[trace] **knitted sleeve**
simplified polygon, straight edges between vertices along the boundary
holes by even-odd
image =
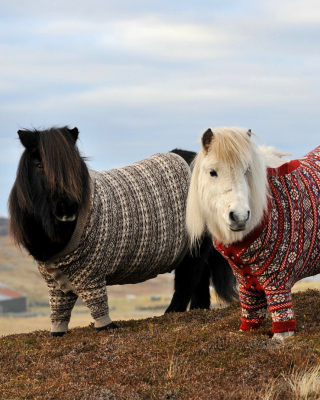
[[[80,297],[85,303],[87,307],[88,307],[95,322],[94,324],[95,328],[100,328],[104,327],[108,325],[112,322],[109,316],[109,312],[107,291],[106,286],[100,283],[96,282],[83,290],[79,288],[78,293]],[[102,278],[101,280],[103,283],[104,281]]]
[[[274,333],[292,331],[296,331],[296,323],[293,309],[292,300],[292,295],[290,289],[285,289],[281,290],[277,289],[278,290],[265,290],[265,292],[269,310],[271,314],[272,320],[272,332]]]
[[[47,285],[49,292],[49,298],[51,314],[50,313],[51,325],[51,332],[67,332],[72,310],[75,304],[78,297],[77,295],[70,291],[66,292],[61,291],[57,283],[46,270],[44,263],[38,263],[38,268]]]
[[[240,330],[245,331],[254,329],[258,329],[263,322],[266,314],[267,308],[267,301],[264,293],[250,289],[246,289],[244,285],[239,281],[239,294],[242,311]]]
[[[68,325],[70,321],[71,312],[77,300],[78,296],[72,292],[65,293],[58,289],[54,289],[49,289],[50,303],[51,315],[50,313],[51,325],[51,332],[68,332]]]

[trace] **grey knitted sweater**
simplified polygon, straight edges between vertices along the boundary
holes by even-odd
[[[67,331],[72,309],[79,296],[89,308],[97,329],[112,322],[109,316],[107,291],[106,286],[110,285],[141,282],[172,270],[177,266],[187,251],[188,241],[185,226],[185,210],[190,177],[190,168],[180,156],[172,153],[162,153],[126,167],[105,172],[90,171],[92,186],[92,203],[89,215],[79,214],[77,225],[73,236],[65,249],[47,262],[38,264],[39,270],[46,282],[49,289],[51,313],[51,332]]]

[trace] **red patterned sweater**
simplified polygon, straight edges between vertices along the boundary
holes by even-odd
[[[240,330],[248,330],[258,328],[262,323],[268,307],[272,317],[273,332],[295,331],[296,327],[294,312],[292,306],[291,287],[300,279],[320,273],[320,146],[299,160],[293,160],[275,169],[268,169],[268,177],[270,196],[267,215],[261,225],[257,228],[242,241],[228,246],[224,246],[213,239],[215,246],[224,256],[228,260],[239,283],[239,291],[242,313]]]

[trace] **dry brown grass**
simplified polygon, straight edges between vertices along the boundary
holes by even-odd
[[[293,400],[320,400],[320,365],[316,365],[310,368],[293,368],[292,373],[282,374],[281,379],[275,380],[270,387],[266,389],[263,400],[282,400],[284,397]]]
[[[266,398],[267,391],[273,383],[281,399],[294,399],[289,379],[294,378],[293,371],[309,370],[320,365],[320,293],[316,291],[299,292],[294,295],[294,306],[297,314],[298,334],[281,345],[271,340],[271,322],[269,317],[258,332],[242,333],[238,331],[240,311],[238,304],[224,309],[187,312],[140,320],[117,321],[121,329],[109,332],[96,332],[92,326],[74,329],[62,338],[51,338],[48,331],[38,331],[26,334],[4,336],[0,340],[0,399],[7,399],[189,399],[248,400]]]

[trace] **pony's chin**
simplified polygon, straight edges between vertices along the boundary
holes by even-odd
[[[241,232],[246,230],[247,228],[247,226],[243,227],[235,227],[229,226],[230,230],[234,232]]]
[[[74,215],[68,216],[56,216],[57,219],[61,222],[72,222],[76,220],[77,216],[75,213]]]

